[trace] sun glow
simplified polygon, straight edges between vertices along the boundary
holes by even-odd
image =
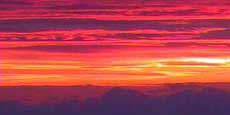
[[[186,59],[182,59],[182,61],[189,62],[198,62],[205,63],[220,64],[225,64],[230,63],[230,59],[228,58],[188,58]]]

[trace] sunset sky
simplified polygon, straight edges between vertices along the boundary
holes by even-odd
[[[230,82],[230,0],[136,0],[0,0],[0,85],[8,86],[29,85],[83,85],[87,84],[98,85],[149,85],[161,83],[208,82]]]

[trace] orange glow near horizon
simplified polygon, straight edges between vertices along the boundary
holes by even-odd
[[[12,49],[11,45],[12,43],[4,42],[5,48],[1,50],[2,54],[1,55],[2,85],[8,86],[9,85],[83,85],[87,84],[100,85],[148,85],[162,83],[172,83],[195,82],[229,82],[230,80],[229,76],[230,72],[230,60],[226,55],[230,53],[222,49],[210,47],[198,50],[196,47],[190,49],[186,47],[178,48],[173,49],[163,45],[161,46],[148,47],[139,45],[132,45],[128,47],[120,48],[120,44],[118,48],[114,47],[108,47],[116,45],[115,43],[110,45],[92,47],[92,45],[80,45],[79,43],[69,42],[64,44],[59,42],[52,42],[51,46],[57,47],[57,51],[49,50],[48,46],[46,50],[38,49],[41,47],[45,47],[51,42],[22,42],[21,46],[17,46],[18,49]],[[79,48],[78,45],[81,47],[86,47],[87,52],[75,52],[77,51],[70,52],[62,51],[61,49],[72,45],[75,48]],[[39,48],[36,48],[37,44]],[[89,46],[92,49],[88,49]],[[15,43],[19,45],[18,42]],[[24,48],[19,48],[24,46]]]

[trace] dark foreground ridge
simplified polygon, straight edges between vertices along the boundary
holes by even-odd
[[[138,90],[127,88],[116,87],[109,90],[100,97],[98,98],[89,98],[83,101],[72,99],[67,99],[63,101],[56,103],[27,104],[18,100],[1,100],[0,105],[0,115],[230,115],[230,91],[212,87],[203,86],[199,85],[200,86],[186,86],[178,85],[181,87],[175,86],[169,86],[166,90],[171,90],[170,92],[176,91],[178,89],[184,87],[189,87],[174,93],[168,93],[164,95],[154,95],[154,91],[149,95]]]

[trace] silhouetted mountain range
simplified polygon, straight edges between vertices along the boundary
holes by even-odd
[[[225,90],[220,88],[207,86],[208,85],[182,85],[181,84],[177,85],[169,86],[172,88],[170,92],[177,91],[174,93],[169,93],[161,95],[150,93],[146,93],[135,88],[125,87],[117,87],[111,88],[99,97],[95,98],[88,98],[84,100],[71,99],[67,99],[63,101],[59,101],[56,103],[49,103],[31,104],[20,102],[20,100],[2,100],[0,103],[0,115],[230,115],[230,94],[229,90]],[[168,84],[166,89],[169,90]],[[183,90],[177,90],[182,89],[183,86]],[[36,100],[36,98],[33,99]]]

